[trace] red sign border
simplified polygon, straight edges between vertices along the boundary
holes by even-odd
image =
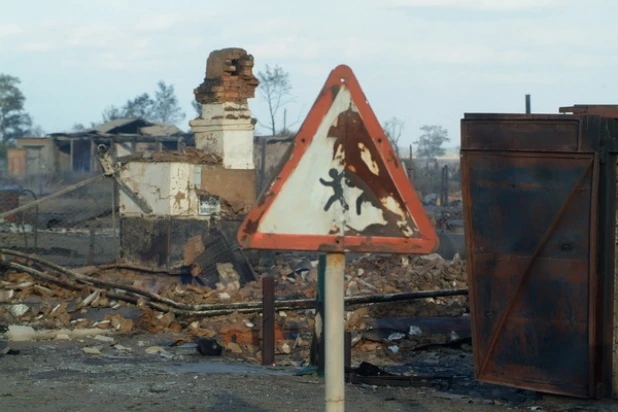
[[[438,248],[439,242],[436,232],[392,147],[368,102],[351,68],[346,65],[340,65],[332,70],[325,84],[297,134],[289,158],[282,168],[278,176],[265,191],[246,217],[238,231],[237,240],[242,247],[248,249],[267,249],[309,251],[420,254],[432,253]],[[263,233],[257,231],[259,224],[288,179],[296,168],[333,103],[342,84],[345,83],[362,119],[383,161],[390,176],[418,227],[420,234],[420,238],[356,236],[315,235]]]

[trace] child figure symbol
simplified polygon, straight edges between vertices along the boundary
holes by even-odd
[[[331,168],[328,173],[332,180],[333,181],[327,181],[321,178],[319,180],[321,184],[328,187],[332,187],[334,193],[328,200],[324,206],[324,210],[328,211],[334,202],[339,201],[344,209],[348,211],[349,207],[344,197],[342,182],[344,175],[343,171],[339,173],[335,168]]]

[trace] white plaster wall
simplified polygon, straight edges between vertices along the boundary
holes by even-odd
[[[166,215],[170,213],[170,203],[169,199],[170,187],[170,163],[161,163],[129,162],[122,167],[119,174],[120,180],[141,197],[152,209],[154,215]],[[144,214],[141,208],[137,205],[121,190],[119,190],[119,202],[120,214],[127,216]]]
[[[176,163],[154,162],[142,162],[132,161],[123,166],[120,172],[120,179],[144,200],[153,210],[152,215],[193,216],[198,216],[199,200],[195,188],[194,178],[196,174],[194,169],[201,167],[198,165],[175,162]],[[145,213],[121,190],[119,199],[121,215],[126,216],[141,215]]]
[[[191,121],[190,125],[195,135],[196,148],[220,156],[223,160],[223,167],[230,169],[255,169],[253,157],[253,135],[254,127],[251,123],[251,112],[246,104],[242,105],[232,103],[202,104],[202,116]]]
[[[254,144],[254,134],[253,130],[223,131],[223,166],[228,169],[255,169],[253,154]]]
[[[169,188],[170,215],[179,216],[198,216],[198,198],[195,190],[194,177],[195,176],[194,169],[200,165],[181,163],[170,163]]]

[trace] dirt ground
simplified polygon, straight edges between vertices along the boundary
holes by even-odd
[[[316,376],[294,376],[300,369],[289,367],[263,367],[240,362],[228,357],[203,357],[192,347],[169,347],[175,337],[170,335],[136,334],[128,336],[113,335],[114,343],[87,338],[65,341],[11,342],[10,347],[19,350],[18,354],[0,357],[0,411],[5,412],[71,412],[100,410],[119,411],[234,411],[263,412],[319,411],[324,409],[324,381]],[[544,395],[524,396],[524,402],[517,405],[509,404],[508,398],[522,391],[502,389],[476,383],[467,376],[466,382],[449,389],[434,386],[401,388],[346,384],[346,411],[460,411],[464,412],[515,410],[563,411],[618,411],[618,402],[580,400]],[[437,359],[431,352],[421,353],[412,363],[416,369],[448,367],[455,362],[460,370],[471,370],[471,355],[465,351],[454,349],[442,353]],[[99,350],[101,354],[85,354],[84,346]]]

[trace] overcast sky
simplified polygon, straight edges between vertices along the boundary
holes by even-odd
[[[380,121],[396,116],[405,121],[404,144],[417,139],[422,124],[439,124],[448,129],[452,147],[459,144],[459,122],[464,112],[523,112],[525,94],[532,94],[532,112],[556,113],[559,106],[590,103],[618,103],[618,29],[615,20],[618,15],[618,0],[364,0],[262,1],[164,0],[0,0],[0,72],[20,77],[28,111],[47,133],[69,129],[74,124],[100,120],[103,109],[112,104],[119,105],[140,93],[154,91],[158,79],[174,85],[187,117],[180,126],[186,130],[194,112],[190,105],[194,88],[202,82],[208,52],[225,47],[242,47],[254,56],[257,70],[276,63],[289,72],[296,103],[289,106],[288,119],[302,121],[332,68],[341,63],[351,66]],[[265,104],[257,97],[249,102],[256,118],[265,119]]]

